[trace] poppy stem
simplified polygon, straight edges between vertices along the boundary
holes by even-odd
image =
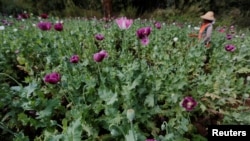
[[[163,124],[165,128],[166,132],[166,136],[168,133],[168,123],[165,121],[164,120]]]
[[[9,129],[1,122],[0,123],[0,127],[1,129],[6,131],[14,135],[15,135],[15,133]]]
[[[11,79],[20,86],[22,86],[21,83],[19,83],[16,79],[9,75],[5,73],[0,73],[0,75],[3,75],[9,77]]]
[[[97,65],[99,76],[100,81],[102,81],[101,77],[101,73],[99,64],[97,64]]]
[[[191,125],[190,115],[190,112],[188,112],[188,120]]]
[[[134,141],[136,141],[135,135],[133,127],[133,123],[134,122],[130,121],[131,129],[133,135]]]

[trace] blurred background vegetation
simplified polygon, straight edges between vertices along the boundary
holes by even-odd
[[[156,20],[167,21],[171,22],[174,21],[192,21],[196,22],[200,20],[199,16],[205,13],[206,11],[211,10],[215,12],[216,22],[222,25],[237,25],[241,27],[249,27],[250,23],[250,0],[112,0],[112,17],[122,16],[126,16],[132,18],[152,18]],[[94,17],[101,18],[104,16],[103,13],[102,0],[0,0],[1,16],[13,14],[17,14],[21,12],[26,11],[35,15],[46,13],[52,16],[65,17]]]

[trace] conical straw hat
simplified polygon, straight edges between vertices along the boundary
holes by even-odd
[[[214,21],[215,20],[214,16],[214,12],[210,11],[207,12],[207,13],[199,17],[203,18],[202,19]]]

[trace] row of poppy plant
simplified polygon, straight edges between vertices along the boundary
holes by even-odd
[[[142,45],[148,45],[149,43],[149,36],[152,30],[152,28],[148,26],[149,27],[144,27],[140,28],[136,31],[136,35],[139,40],[140,40]],[[187,96],[180,102],[180,106],[183,107],[184,110],[188,111],[188,112],[193,110],[198,104],[198,102],[191,96]],[[122,17],[115,20],[119,28],[123,30],[129,29],[133,23],[133,20],[131,19],[127,19],[126,17]],[[60,82],[61,80],[61,76],[60,74],[56,72],[51,72],[53,73],[47,74],[45,75],[44,80],[47,83],[52,84],[56,84]],[[106,58],[109,56],[107,51],[106,50],[102,50],[98,52],[93,54],[93,60],[98,63],[100,63]],[[127,112],[127,117],[130,122],[132,122],[135,116],[135,111],[132,109],[128,109]],[[76,55],[71,56],[69,60],[69,62],[74,63],[72,64],[77,64],[79,61],[80,60],[79,55],[75,54]],[[105,39],[104,35],[99,33],[94,35],[96,40],[101,41]],[[156,22],[155,25],[157,29],[160,29],[161,28],[161,24],[158,22]],[[154,139],[146,139],[146,141],[157,141]],[[45,29],[41,28],[38,26],[41,30],[43,30]],[[175,39],[176,41],[179,39]]]
[[[141,27],[143,28],[139,28],[136,32],[136,35],[143,45],[148,45],[149,43],[149,36],[153,28],[149,27]],[[184,108],[187,111],[191,111],[197,106],[198,102],[190,96],[187,96],[180,102],[180,106]],[[129,29],[132,25],[133,24],[133,20],[131,19],[127,19],[126,17],[122,17],[115,20],[120,29],[125,30]],[[61,76],[60,74],[56,72],[51,72],[53,73],[48,74],[44,77],[44,81],[47,83],[52,84],[56,84],[60,82],[61,80]],[[108,57],[108,53],[104,50],[101,50],[93,55],[93,57],[94,61],[99,63],[103,61],[104,59]],[[53,23],[47,22],[39,22],[37,25],[38,28],[44,31],[46,31],[51,30],[52,24]],[[231,44],[227,44],[226,46],[225,44],[225,50],[231,52],[235,51],[236,47],[235,46]],[[78,55],[74,55],[72,56],[71,56],[69,61],[76,64],[78,63],[80,59]],[[231,34],[227,33],[225,38],[228,40],[232,40],[237,35],[234,35],[233,30],[235,30],[230,28]],[[55,30],[59,31],[63,31],[63,24],[61,21],[60,23],[56,23],[54,26]],[[129,109],[127,115],[130,120],[132,120],[134,116],[135,112],[133,112],[133,109]],[[95,38],[100,41],[105,39],[104,35],[100,34],[95,34]],[[155,26],[158,29],[162,28],[161,27],[161,23],[156,21]],[[153,140],[155,139],[147,139],[147,141]],[[219,32],[225,32],[220,29]],[[177,42],[178,38],[177,39],[175,38]]]

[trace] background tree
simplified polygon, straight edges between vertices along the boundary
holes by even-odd
[[[169,20],[170,17],[174,18],[178,20],[183,19],[197,18],[197,15],[205,14],[204,13],[209,10],[213,10],[217,19],[222,19],[233,24],[235,23],[247,26],[249,25],[250,9],[249,11],[250,1],[248,0],[187,0],[124,0],[112,0],[112,12],[113,16],[125,15],[133,18],[138,17],[143,17],[147,18],[154,17],[159,18],[163,20]],[[49,0],[1,0],[0,3],[1,11],[2,15],[15,14],[19,13],[23,11],[31,12],[35,14],[45,13],[49,13],[50,15],[67,17],[68,16],[79,16],[92,17],[90,16],[102,17],[104,16],[102,6],[101,0]]]

